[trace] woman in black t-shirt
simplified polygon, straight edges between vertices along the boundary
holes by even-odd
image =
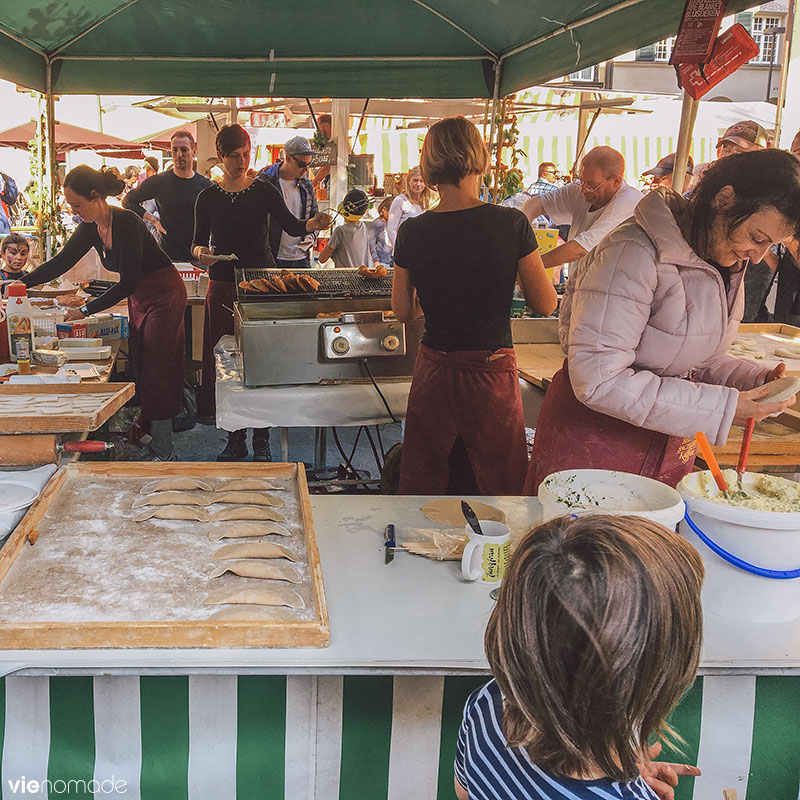
[[[215,385],[216,369],[213,350],[221,336],[233,334],[234,327],[232,310],[236,297],[234,266],[254,268],[275,267],[275,261],[269,245],[270,216],[274,215],[281,228],[291,236],[305,236],[308,231],[323,230],[333,223],[328,214],[319,214],[306,221],[299,220],[288,209],[280,192],[270,183],[254,179],[248,175],[251,146],[249,134],[240,125],[225,125],[216,136],[216,148],[224,173],[222,180],[204,189],[197,197],[195,208],[195,226],[192,253],[203,265],[209,267],[209,284],[205,300],[201,405],[201,414],[208,418],[216,416]],[[229,432],[226,447],[218,457],[217,461],[239,461],[247,458],[246,429]],[[269,428],[260,428],[253,431],[254,461],[270,461]],[[220,261],[213,256],[215,252],[221,255],[236,254],[236,262]]]
[[[479,200],[479,187],[489,164],[488,151],[476,127],[461,116],[437,122],[426,136],[421,155],[421,173],[428,186],[438,189],[441,200],[436,209],[405,221],[398,233],[394,254],[395,268],[391,307],[399,320],[407,322],[425,314],[425,331],[416,363],[408,402],[399,491],[404,494],[477,493],[487,495],[521,495],[527,467],[523,414],[510,326],[511,303],[517,278],[529,307],[536,313],[551,314],[557,306],[556,291],[545,274],[534,235],[526,217],[518,210],[486,204]]]
[[[108,205],[105,197],[118,195],[125,186],[124,182],[110,171],[97,171],[83,164],[70,171],[64,181],[65,200],[82,220],[59,254],[20,279],[29,287],[45,283],[67,272],[93,247],[107,270],[119,273],[119,281],[102,295],[78,309],[68,309],[65,319],[71,321],[105,310],[127,297],[129,306],[131,359],[141,405],[141,419],[145,430],[149,429],[152,440],[145,454],[145,460],[162,461],[177,460],[172,448],[172,418],[180,411],[183,401],[184,333],[183,321],[186,302],[186,289],[178,272],[150,234],[144,223],[135,213]]]

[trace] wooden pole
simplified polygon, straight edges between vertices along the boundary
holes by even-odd
[[[672,187],[681,194],[688,163],[688,159],[693,130],[699,105],[699,101],[692,98],[684,91],[677,146],[672,177]]]

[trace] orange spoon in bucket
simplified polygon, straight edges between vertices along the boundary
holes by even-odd
[[[728,485],[721,471],[718,463],[708,440],[705,434],[701,432],[696,432],[695,437],[696,441],[714,479],[725,498],[730,499],[730,493]]]

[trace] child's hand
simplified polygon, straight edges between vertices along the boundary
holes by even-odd
[[[697,776],[701,775],[701,770],[695,766],[665,762],[650,761],[640,765],[640,774],[647,785],[653,790],[660,800],[674,800],[674,792],[673,787],[677,786],[679,776]],[[662,747],[659,741],[648,749],[650,759],[656,758],[660,754]]]

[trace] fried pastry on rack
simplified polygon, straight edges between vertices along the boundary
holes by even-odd
[[[374,280],[386,278],[388,274],[386,267],[382,264],[377,267],[370,267],[366,265],[361,265],[358,269],[358,274],[364,278]]]

